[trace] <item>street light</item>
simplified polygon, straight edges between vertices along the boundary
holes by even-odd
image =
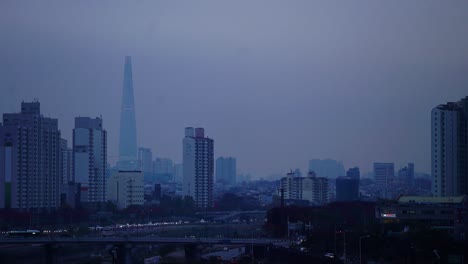
[[[359,264],[362,264],[362,239],[364,238],[368,238],[371,236],[369,235],[364,235],[366,236],[361,236],[359,239]]]

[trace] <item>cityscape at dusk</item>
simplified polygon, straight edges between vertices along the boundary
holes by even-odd
[[[428,1],[357,2],[299,1],[178,2],[149,1],[117,2],[1,1],[0,6],[0,119],[0,263],[210,263],[465,263],[468,258],[468,31],[468,3]]]

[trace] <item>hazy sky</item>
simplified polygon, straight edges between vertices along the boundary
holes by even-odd
[[[370,170],[374,161],[395,162],[397,168],[407,162],[415,162],[416,170],[428,172],[430,168],[430,109],[440,103],[458,100],[468,94],[468,1],[413,0],[389,1],[156,1],[2,1],[0,5],[0,113],[19,111],[21,100],[39,99],[44,115],[58,118],[63,137],[70,140],[75,116],[102,116],[109,136],[108,145],[109,160],[114,161],[118,151],[119,122],[124,56],[132,55],[136,107],[138,146],[151,147],[154,156],[169,157],[179,162],[182,156],[182,141],[185,126],[204,126],[207,135],[215,139],[215,156],[233,156],[238,158],[238,170],[258,177],[285,172],[292,168],[306,169],[308,160],[314,158],[331,158],[342,160],[346,167],[358,165],[363,172]]]

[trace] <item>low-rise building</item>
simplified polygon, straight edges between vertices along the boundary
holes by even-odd
[[[118,208],[121,209],[127,208],[128,206],[135,205],[144,205],[144,188],[143,173],[140,171],[117,171],[119,172],[114,172],[109,181],[108,186],[108,200],[115,202]]]
[[[400,196],[395,202],[378,206],[377,216],[383,224],[400,224],[402,229],[406,231],[417,228],[427,228],[441,230],[445,231],[458,239],[465,239],[468,225],[468,196],[448,197],[428,197],[406,196]]]

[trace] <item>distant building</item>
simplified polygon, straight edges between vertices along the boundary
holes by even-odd
[[[75,117],[75,127],[73,130],[73,181],[80,184],[80,202],[85,203],[98,203],[106,201],[106,185],[107,161],[107,132],[103,128],[103,121],[101,118]]]
[[[128,206],[135,205],[144,205],[144,190],[143,175],[141,171],[117,171],[119,172],[114,172],[110,179],[108,186],[108,197],[110,201],[115,202],[118,208],[121,209],[127,208]]]
[[[438,197],[468,195],[468,100],[468,96],[457,102],[450,102],[433,108],[431,114],[431,150],[432,164],[433,186],[433,195]]]
[[[134,99],[133,78],[131,56],[126,56],[125,61],[124,70],[123,87],[121,108],[120,123],[119,155],[119,160],[117,165],[119,169],[128,170],[134,170],[138,168],[137,151],[136,120],[135,115],[135,106]]]
[[[62,173],[60,169],[60,142],[61,134],[58,128],[58,119],[43,117],[40,111],[40,102],[22,102],[20,113],[11,113],[3,114],[3,123],[0,128],[0,208],[11,208],[23,211],[55,210],[60,204],[60,183],[62,179]]]
[[[351,178],[360,180],[360,172],[359,167],[353,167],[355,168],[351,168],[346,172],[346,176],[348,177],[352,177]]]
[[[139,168],[140,168],[142,172],[146,173],[154,171],[153,170],[152,157],[152,153],[151,149],[147,148],[142,148],[141,146],[138,150],[138,156]]]
[[[284,195],[284,199],[289,199],[302,200],[302,178],[300,177],[295,177],[293,172],[287,173],[287,177],[281,178],[280,182]]]
[[[179,163],[175,163],[177,164],[174,164],[174,175],[173,173],[174,182],[178,183],[182,183],[183,181],[183,164]]]
[[[393,181],[395,175],[394,164],[395,163],[374,163],[373,167],[374,173],[374,177],[377,188],[382,189],[384,189],[388,187],[389,183]]]
[[[309,171],[314,171],[318,177],[332,178],[336,178],[336,177],[345,175],[345,169],[341,161],[334,160],[330,159],[326,159],[322,160],[318,159],[314,159],[309,161]]]
[[[323,177],[316,177],[315,172],[309,172],[308,177],[296,177],[294,172],[292,172],[287,174],[287,177],[281,178],[280,182],[284,195],[284,199],[293,200],[304,200],[314,204],[326,204],[329,200],[328,179]]]
[[[67,184],[73,180],[72,178],[73,172],[72,173],[73,167],[73,151],[72,149],[68,147],[68,143],[66,139],[61,139],[60,142],[60,160],[61,160],[60,164],[61,180],[60,184]]]
[[[409,163],[409,164],[398,171],[398,179],[401,185],[406,186],[404,187],[409,188],[413,186],[414,180],[414,163]]]
[[[336,178],[336,201],[355,201],[359,200],[359,178],[351,177],[345,176],[347,177],[340,177]]]
[[[162,182],[166,183],[171,182],[173,181],[174,167],[173,162],[171,159],[167,158],[156,158],[153,163],[153,170],[155,178],[155,181],[160,183]]]
[[[314,172],[309,172],[307,177],[302,178],[302,192],[301,196],[303,200],[306,200],[314,204],[325,204],[329,202],[329,188],[328,179],[324,177],[317,177]]]
[[[214,140],[204,136],[204,128],[197,128],[187,127],[185,130],[185,137],[183,140],[183,172],[184,176],[183,181],[183,191],[185,196],[189,196],[193,198],[197,206],[204,208],[213,206],[213,192],[214,170]]]
[[[237,167],[236,162],[236,158],[230,157],[219,157],[216,161],[216,182],[219,183],[227,185],[234,185],[236,182]]]

